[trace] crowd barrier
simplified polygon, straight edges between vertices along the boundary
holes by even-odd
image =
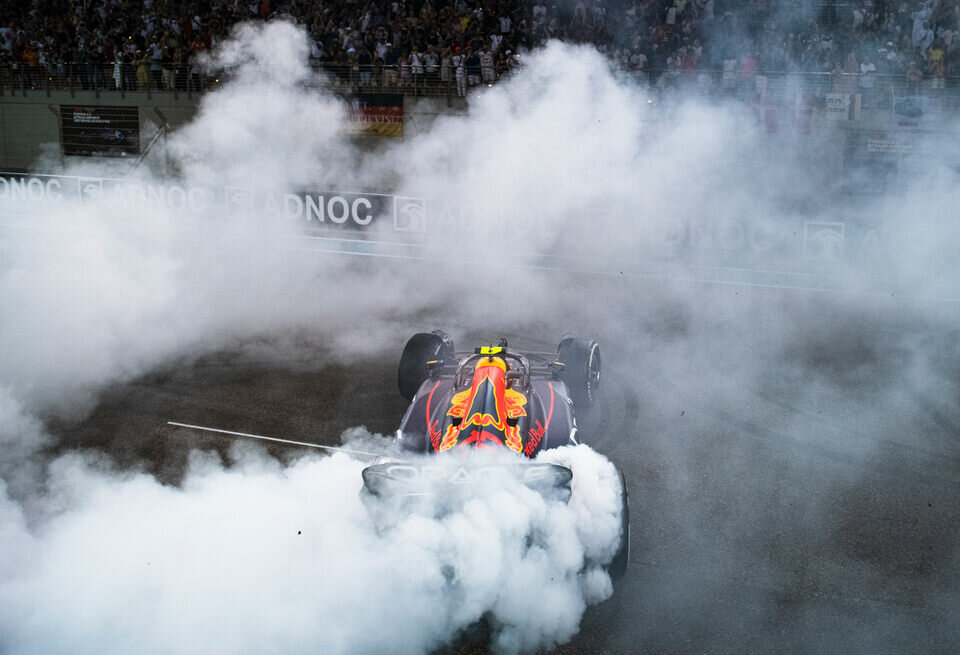
[[[42,67],[28,67],[21,65],[0,65],[0,94],[59,90],[118,93],[133,92],[194,94],[217,89],[230,79],[230,71],[209,72],[187,65],[158,69],[122,63],[88,64],[75,64],[66,63]],[[327,87],[348,92],[383,92],[440,97],[457,95],[456,75],[452,70],[442,75],[439,69],[430,73],[414,73],[397,66],[362,66],[315,64],[311,65],[316,75],[308,84],[317,88]],[[499,78],[495,73],[491,80],[488,74],[484,86],[491,84]]]
[[[649,90],[655,96],[679,92],[692,92],[721,97],[731,96],[746,100],[780,103],[798,101],[805,96],[822,98],[828,94],[857,94],[860,107],[892,107],[896,97],[921,97],[931,99],[944,108],[960,109],[960,77],[936,77],[913,75],[777,72],[759,72],[748,75],[712,70],[666,70],[662,71],[620,71],[619,76]],[[218,88],[230,79],[230,71],[208,72],[186,65],[157,69],[124,63],[84,64],[61,63],[54,65],[31,67],[15,64],[0,65],[0,95],[54,90],[91,91],[117,93],[134,92],[188,94],[201,93]],[[439,68],[433,72],[415,73],[406,67],[383,66],[336,65],[313,63],[316,74],[308,85],[349,93],[399,93],[416,96],[453,97],[461,90],[467,94],[492,86],[511,74],[510,70],[481,71],[474,76],[464,74],[464,89],[458,89],[457,72],[451,68]]]

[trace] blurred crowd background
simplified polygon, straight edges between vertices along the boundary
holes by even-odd
[[[951,85],[951,74],[960,71],[959,0],[855,0],[851,2],[800,2],[789,0],[244,0],[25,0],[0,3],[0,81],[34,86],[49,80],[89,88],[200,90],[204,80],[193,65],[199,55],[227,37],[235,24],[244,21],[294,20],[310,33],[311,61],[358,86],[413,90],[445,85],[461,94],[472,85],[491,84],[522,64],[525,54],[552,39],[595,45],[625,72],[663,84],[682,77],[697,78],[720,89],[741,86],[756,75],[803,73],[822,75],[833,91],[871,94],[875,78],[892,77],[933,90]]]

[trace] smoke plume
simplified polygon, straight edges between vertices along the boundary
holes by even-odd
[[[196,120],[170,136],[171,171],[180,185],[298,192],[305,188],[352,188],[423,199],[439,228],[401,252],[374,246],[363,259],[322,252],[303,221],[207,208],[192,215],[145,203],[134,213],[122,197],[53,202],[33,221],[13,197],[0,199],[0,240],[0,478],[0,652],[426,652],[454,642],[483,618],[497,652],[531,652],[575,639],[586,609],[613,593],[602,567],[619,535],[617,464],[643,499],[633,526],[649,576],[628,578],[627,590],[645,629],[619,626],[604,643],[615,651],[654,650],[689,639],[696,649],[819,650],[838,617],[811,600],[852,593],[888,604],[863,621],[864,632],[895,624],[907,636],[923,635],[927,624],[906,611],[882,581],[898,579],[940,619],[957,579],[955,543],[928,526],[956,524],[954,513],[925,500],[927,491],[957,495],[941,441],[955,439],[957,372],[942,324],[952,317],[958,296],[954,222],[944,220],[960,193],[950,162],[937,164],[937,175],[907,177],[900,194],[837,204],[841,183],[817,155],[832,148],[825,133],[767,132],[749,106],[694,98],[670,100],[619,78],[599,52],[556,42],[528,58],[516,76],[473,96],[466,112],[437,117],[423,131],[394,144],[361,147],[342,130],[344,107],[307,65],[306,35],[291,23],[243,26],[211,56],[210,65],[227,71],[222,88],[204,96]],[[198,449],[175,487],[97,451],[73,452],[65,439],[111,389],[222,351],[252,351],[277,362],[308,352],[328,366],[396,355],[406,336],[427,326],[448,328],[457,339],[506,333],[540,348],[569,330],[600,338],[608,368],[595,444],[548,454],[575,468],[572,503],[552,504],[518,486],[479,496],[453,512],[406,516],[385,530],[375,525],[359,498],[361,463],[342,454],[280,462],[255,448],[236,445],[227,460]],[[913,568],[898,555],[915,534],[897,527],[921,501],[931,506],[916,528],[927,559]],[[909,487],[909,507],[877,498],[877,481]],[[166,163],[158,157],[129,181],[159,185]],[[71,163],[63,174],[100,178],[107,168]],[[587,621],[607,620],[614,598]],[[120,426],[117,439],[149,440]],[[733,599],[733,611],[712,605],[714,598]],[[334,398],[309,398],[336,411]],[[869,219],[869,229],[839,234]]]

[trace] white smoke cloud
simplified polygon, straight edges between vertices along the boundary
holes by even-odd
[[[205,95],[197,120],[169,137],[173,169],[184,183],[294,190],[340,184],[425,197],[450,229],[430,242],[459,249],[456,263],[438,266],[336,258],[286,247],[300,229],[211,212],[200,222],[158,207],[135,215],[110,199],[53,206],[34,229],[5,228],[0,245],[0,307],[9,308],[0,324],[0,474],[7,484],[0,511],[0,650],[18,652],[319,650],[325,652],[423,652],[448,642],[483,614],[492,619],[495,646],[503,652],[531,651],[573,636],[586,606],[611,594],[605,573],[582,563],[609,558],[620,525],[615,519],[618,481],[609,462],[583,448],[561,455],[577,459],[574,500],[561,508],[524,493],[489,495],[447,517],[413,516],[378,535],[357,497],[361,464],[342,456],[302,459],[286,467],[240,448],[235,464],[197,453],[181,486],[164,486],[148,475],[75,454],[47,461],[39,454],[58,445],[44,430],[47,421],[71,422],[91,410],[104,390],[164,366],[230,347],[277,355],[317,348],[325,361],[396,350],[414,326],[430,320],[467,332],[535,323],[558,331],[586,327],[643,356],[643,376],[670,372],[684,392],[721,408],[735,406],[740,383],[791,386],[795,398],[817,402],[863,380],[863,371],[801,361],[811,351],[857,349],[859,336],[828,350],[819,307],[783,301],[761,311],[764,278],[755,292],[677,284],[626,285],[617,272],[699,279],[710,275],[676,265],[683,235],[695,234],[688,262],[736,269],[736,282],[756,283],[742,268],[758,271],[782,262],[753,253],[747,236],[715,227],[753,219],[764,228],[779,228],[794,265],[802,253],[803,219],[836,222],[838,209],[817,201],[835,182],[816,159],[818,136],[765,135],[743,107],[686,102],[648,112],[649,91],[618,82],[599,53],[558,43],[527,59],[526,71],[474,98],[466,115],[438,118],[427,133],[369,152],[355,149],[339,130],[342,110],[305,67],[305,35],[290,23],[240,27],[211,62],[230,71],[222,90]],[[911,295],[955,297],[952,223],[944,228],[942,207],[955,205],[956,181],[941,179],[933,192],[919,180],[897,200],[883,199],[857,208],[891,231],[881,236],[891,258],[782,270],[790,286],[801,274],[869,295],[850,295],[848,312],[874,311],[880,303],[877,279]],[[702,464],[673,441],[674,424],[667,422],[644,443],[679,488],[694,487]],[[567,264],[615,274],[608,279],[550,276],[516,265],[527,250],[564,257]],[[920,346],[910,377],[933,389],[943,380],[930,375],[931,353]],[[709,506],[681,510],[692,544]],[[876,440],[844,441],[846,456],[875,452]],[[712,459],[721,472],[749,456],[739,449]],[[681,414],[686,396],[679,395],[653,409]],[[893,368],[872,382],[884,390],[899,380]],[[901,395],[880,392],[858,416]],[[74,165],[66,173],[99,176],[103,167]],[[774,427],[791,436],[804,426],[796,419]],[[537,548],[520,549],[530,533],[542,540]],[[898,233],[904,214],[916,220]],[[478,289],[492,302],[473,303]],[[880,430],[886,414],[868,422]],[[722,568],[724,552],[708,563]],[[8,198],[0,211],[17,211]]]
[[[27,411],[8,389],[0,386],[0,417],[4,422],[4,427],[0,431],[0,451],[4,452],[0,460],[0,481],[5,481],[4,488],[8,485],[19,490],[32,488],[41,474],[42,464],[37,457],[37,451],[49,443],[51,439],[38,418]]]
[[[255,451],[235,447],[236,465],[225,469],[216,457],[196,454],[181,487],[164,486],[145,473],[109,473],[74,455],[55,460],[50,471],[51,501],[63,505],[39,530],[29,530],[19,506],[5,497],[0,504],[0,542],[6,555],[0,589],[0,623],[5,653],[118,651],[224,653],[277,649],[285,652],[418,653],[454,639],[459,631],[486,616],[499,652],[528,652],[571,637],[588,600],[595,602],[610,595],[610,578],[595,566],[584,571],[584,562],[609,560],[612,555],[602,537],[619,537],[619,496],[598,491],[609,485],[617,492],[616,474],[610,462],[582,445],[551,453],[549,459],[570,465],[578,482],[569,505],[547,501],[516,483],[470,497],[461,511],[437,516],[417,514],[397,517],[392,528],[378,531],[359,498],[362,464],[343,455],[303,458],[286,467]]]
[[[316,345],[340,358],[398,343],[408,328],[391,320],[448,297],[453,286],[410,293],[418,271],[319,258],[315,253],[262,249],[263,238],[277,228],[251,217],[240,227],[214,214],[199,239],[194,225],[159,207],[132,216],[121,199],[105,196],[95,203],[53,205],[44,219],[50,228],[39,241],[11,229],[12,255],[0,270],[0,302],[20,308],[15,319],[0,326],[2,399],[3,473],[9,484],[0,503],[0,547],[6,555],[0,585],[0,649],[11,653],[124,651],[229,653],[277,649],[289,652],[423,652],[457,639],[461,631],[484,618],[498,652],[528,652],[570,639],[586,607],[611,595],[611,582],[598,563],[609,562],[619,538],[619,481],[610,462],[585,447],[550,454],[550,459],[575,461],[575,493],[569,505],[550,502],[515,484],[478,495],[454,513],[413,515],[379,532],[359,498],[361,464],[343,456],[301,459],[286,467],[253,451],[235,449],[237,461],[226,467],[215,457],[194,453],[182,484],[172,488],[143,473],[121,471],[101,456],[66,454],[44,464],[37,451],[51,444],[39,415],[69,422],[91,411],[104,387],[134,378],[164,363],[264,337],[266,354]],[[327,95],[302,89],[309,80],[303,36],[292,24],[280,23],[261,28],[242,26],[211,63],[231,70],[227,87],[204,98],[197,120],[170,137],[172,154],[185,182],[197,185],[255,185],[261,188],[295,189],[345,177],[355,155],[340,132],[341,106]],[[101,171],[85,166],[66,173],[95,176]]]
[[[318,185],[335,175],[344,173],[351,149],[341,130],[343,115],[342,105],[330,94],[304,91],[304,84],[324,82],[311,72],[307,58],[309,51],[304,33],[291,23],[278,22],[266,27],[243,23],[236,28],[233,39],[227,41],[207,58],[206,64],[213,70],[226,71],[229,78],[227,92],[207,94],[203,99],[197,119],[174,135],[171,146],[186,178],[213,186],[252,185],[262,188],[296,189],[301,185]]]

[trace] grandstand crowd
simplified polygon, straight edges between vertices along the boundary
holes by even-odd
[[[522,63],[521,55],[553,39],[594,45],[624,70],[656,79],[701,71],[713,71],[726,87],[758,73],[806,72],[839,75],[847,87],[869,89],[875,76],[890,75],[942,89],[952,72],[960,72],[960,5],[957,0],[819,0],[815,3],[792,0],[21,0],[0,4],[0,75],[17,75],[28,83],[44,79],[67,79],[85,88],[144,88],[189,90],[201,80],[191,66],[197,55],[225,39],[236,22],[290,19],[304,26],[311,38],[311,58],[322,67],[350,76],[359,86],[402,87],[448,84],[462,94],[471,85],[490,83]]]

